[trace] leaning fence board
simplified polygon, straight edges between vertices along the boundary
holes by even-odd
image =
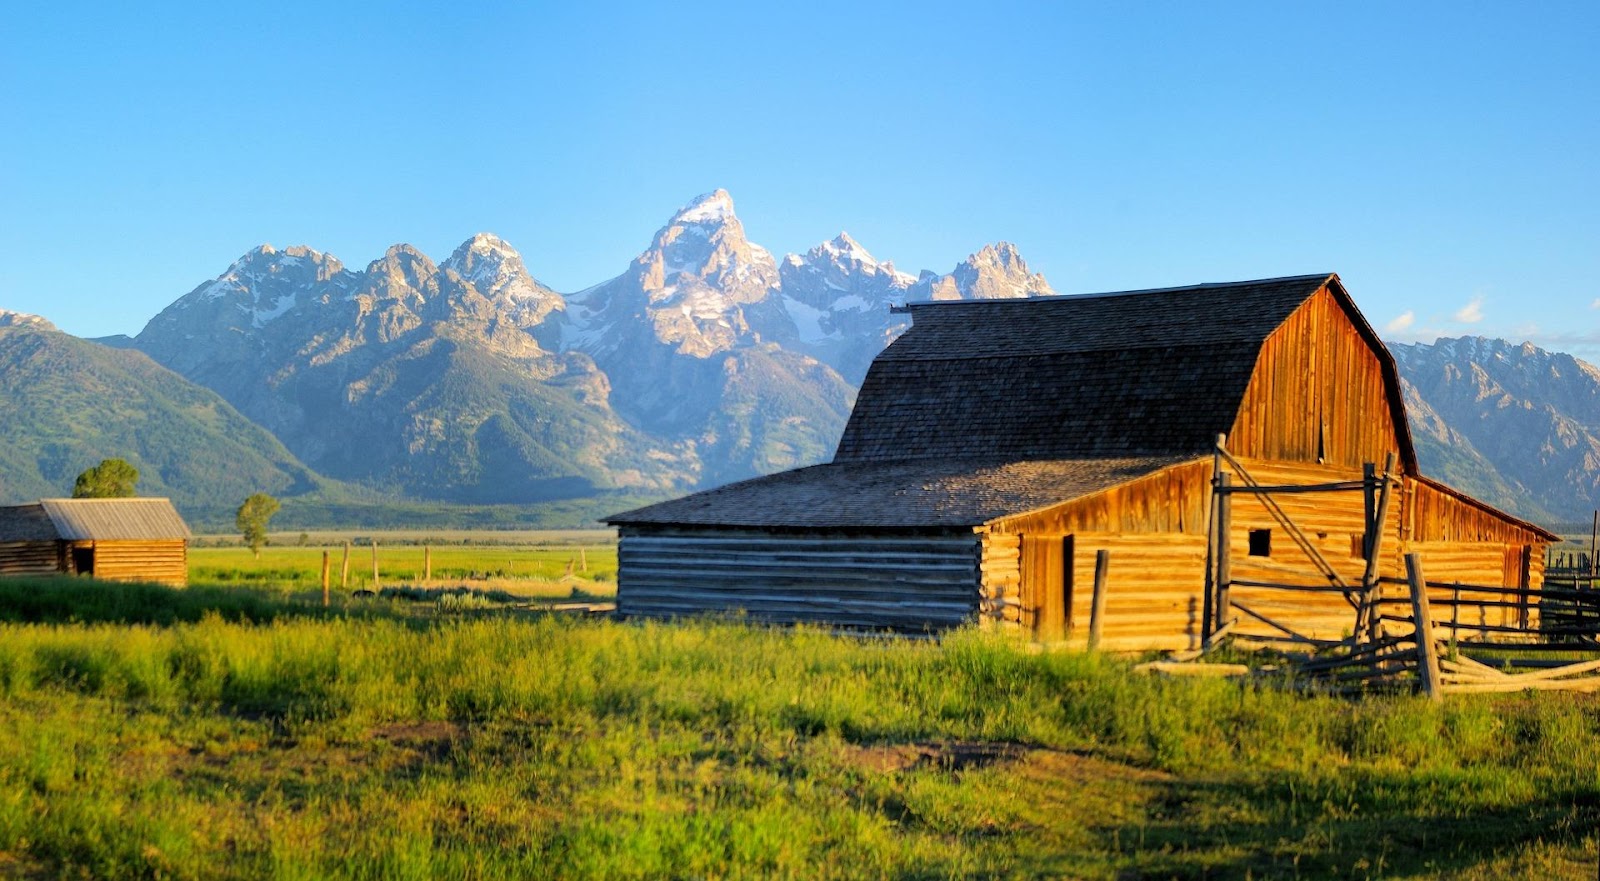
[[[1600,689],[1600,677],[1589,677],[1575,680],[1549,680],[1506,682],[1461,683],[1445,686],[1450,693],[1493,693],[1516,692],[1525,690],[1594,692]]]

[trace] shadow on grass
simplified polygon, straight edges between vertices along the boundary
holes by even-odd
[[[1520,857],[1543,849],[1581,848],[1600,822],[1600,796],[1591,791],[1549,791],[1521,804],[1473,810],[1442,810],[1418,790],[1409,804],[1396,803],[1396,793],[1355,788],[1347,805],[1299,803],[1287,785],[1171,783],[1152,806],[1145,822],[1102,829],[1120,853],[1121,878],[1297,878],[1490,877]],[[1237,820],[1240,810],[1265,818],[1260,823]]]

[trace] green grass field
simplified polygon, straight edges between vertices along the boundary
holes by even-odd
[[[560,596],[576,588],[586,596],[614,596],[617,564],[616,544],[605,534],[572,533],[528,535],[547,540],[537,544],[484,544],[478,533],[452,539],[457,543],[422,544],[427,535],[377,534],[378,581],[379,587],[462,587],[483,591],[502,591],[525,596]],[[339,591],[346,548],[330,534],[317,537],[329,544],[297,546],[282,540],[263,549],[259,560],[238,544],[190,548],[190,583],[198,585],[239,585],[292,592],[319,591],[323,552],[330,554],[331,590]],[[348,584],[344,592],[373,589],[373,553],[370,538],[360,537],[349,547]],[[431,555],[431,580],[425,580],[425,553]]]
[[[1226,681],[1169,680],[1133,673],[1130,661],[1082,654],[1039,654],[972,632],[937,642],[866,639],[721,622],[665,625],[503,612],[458,614],[436,604],[342,598],[329,610],[304,591],[263,586],[164,588],[54,579],[0,582],[0,830],[0,877],[207,878],[795,877],[1344,878],[1595,878],[1600,817],[1600,701],[1564,693],[1452,699],[1440,707],[1409,696],[1341,699]]]

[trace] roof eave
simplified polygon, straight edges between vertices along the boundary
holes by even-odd
[[[1505,512],[1456,488],[1437,480],[1418,473],[1412,475],[1415,480],[1493,516],[1535,533],[1552,542],[1559,542],[1564,540],[1562,536],[1531,522]]]

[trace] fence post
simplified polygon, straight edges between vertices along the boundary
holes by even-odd
[[[1223,451],[1227,435],[1218,433],[1213,453],[1213,467],[1207,516],[1207,544],[1202,601],[1201,634],[1202,644],[1208,644],[1211,640],[1216,614],[1214,609],[1217,567],[1217,547],[1219,540],[1219,515],[1221,495],[1218,491],[1222,469]]]
[[[1405,557],[1407,576],[1411,594],[1417,647],[1418,671],[1424,693],[1433,701],[1442,701],[1441,680],[1425,580],[1419,555],[1415,553],[1407,553]]]
[[[322,555],[322,562],[320,575],[320,579],[322,591],[322,603],[324,607],[329,606],[330,602],[329,590],[330,586],[330,575],[331,563],[330,552],[324,548]]]
[[[343,544],[343,554],[341,566],[341,590],[348,590],[349,582],[349,568],[351,545],[347,539]]]
[[[1088,645],[1090,651],[1098,650],[1101,639],[1105,600],[1105,585],[1109,559],[1109,551],[1101,548],[1096,554]]]
[[[1594,512],[1589,560],[1589,576],[1591,583],[1591,589],[1593,586],[1593,580],[1596,576],[1596,554],[1600,549],[1600,509]]]
[[[432,580],[431,571],[431,546],[425,544],[424,549],[424,584],[431,584]]]
[[[381,587],[379,572],[378,545],[375,538],[371,542],[372,562],[373,586],[373,592],[377,593]]]
[[[1226,621],[1230,607],[1231,561],[1231,491],[1231,475],[1224,473],[1219,475],[1218,540],[1218,551],[1216,597],[1213,610],[1214,619],[1210,626],[1212,635]]]

